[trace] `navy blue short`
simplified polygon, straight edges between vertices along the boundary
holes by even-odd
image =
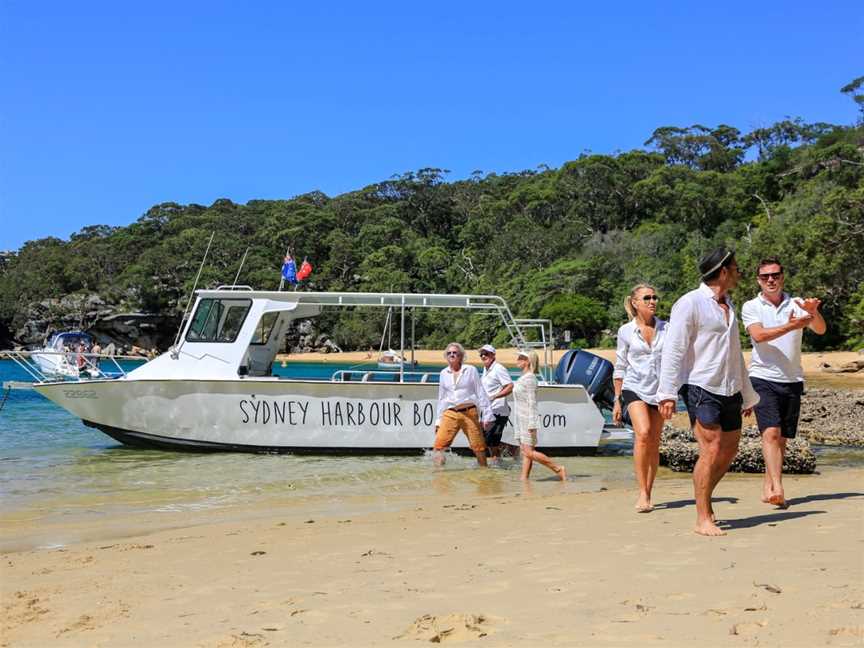
[[[691,426],[695,425],[697,419],[703,426],[720,426],[723,431],[731,431],[740,430],[742,426],[742,410],[743,398],[740,392],[730,396],[723,396],[714,394],[695,385],[686,385],[686,403]]]
[[[493,447],[501,445],[501,440],[503,432],[509,420],[509,416],[499,415],[495,415],[495,420],[489,430],[485,431],[485,440],[487,447]]]
[[[760,397],[759,403],[755,406],[754,411],[760,433],[771,427],[780,428],[783,438],[796,438],[801,401],[804,386],[803,382],[785,383],[775,382],[751,376],[751,384]]]

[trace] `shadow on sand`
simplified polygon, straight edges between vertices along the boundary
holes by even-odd
[[[843,499],[858,497],[864,497],[864,493],[854,492],[843,492],[841,493],[836,493],[814,494],[787,500],[788,506],[793,506],[817,501],[821,501]]]
[[[824,514],[828,512],[822,510],[814,511],[781,511],[774,513],[754,516],[746,518],[718,521],[717,524],[721,529],[737,529],[750,528],[765,524],[775,523],[792,519],[800,518],[816,514]]]
[[[679,500],[659,503],[654,505],[654,510],[672,509],[685,508],[683,507],[695,506],[695,499],[687,499],[685,500]],[[723,502],[734,504],[738,503],[739,498],[735,497],[716,497],[712,498],[712,504]]]

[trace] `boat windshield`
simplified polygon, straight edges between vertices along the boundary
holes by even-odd
[[[186,336],[187,342],[207,342],[230,343],[235,341],[251,306],[251,299],[214,299],[206,298],[200,300]]]
[[[83,343],[88,349],[92,344],[92,337],[88,334],[82,332],[78,333],[66,333],[56,334],[49,340],[48,347],[55,350],[60,351],[67,347],[74,350],[77,349],[78,345]]]

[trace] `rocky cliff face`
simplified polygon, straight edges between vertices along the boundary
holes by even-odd
[[[172,344],[178,322],[175,318],[159,314],[135,312],[123,312],[120,306],[108,303],[98,294],[76,294],[57,299],[52,299],[31,303],[25,311],[18,314],[12,321],[11,338],[15,344],[24,346],[41,345],[49,335],[57,331],[82,330],[91,333],[103,347],[113,343],[118,349],[136,346],[149,349],[153,348],[164,349]]]
[[[179,325],[179,319],[161,314],[141,312],[124,312],[121,306],[109,303],[99,294],[69,295],[59,299],[52,299],[31,303],[25,311],[18,314],[13,320],[11,330],[0,327],[0,349],[15,346],[40,346],[53,332],[79,330],[89,332],[104,347],[113,344],[118,351],[135,347],[165,351],[172,345]],[[288,332],[282,350],[298,353],[317,351],[327,353],[341,350],[330,338],[316,329],[312,320],[299,320]]]

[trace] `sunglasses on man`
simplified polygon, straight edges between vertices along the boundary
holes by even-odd
[[[459,356],[461,355],[459,351],[447,351],[446,354],[448,356]]]
[[[775,272],[773,273],[761,273],[757,275],[759,279],[763,281],[774,280],[778,280],[783,276],[783,272]]]

